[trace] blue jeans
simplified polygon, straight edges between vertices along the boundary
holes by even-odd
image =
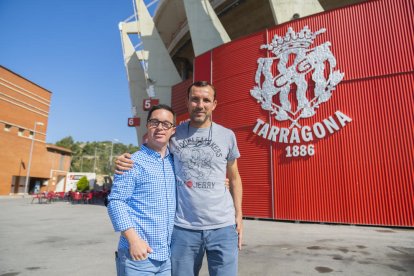
[[[130,256],[129,249],[118,249],[115,257],[116,261],[117,276],[129,276],[133,275],[146,276],[154,275],[163,276],[171,276],[171,263],[170,259],[163,261],[158,261],[147,258],[146,260],[140,261],[134,261]]]
[[[172,254],[171,258],[172,270],[172,276],[187,276],[198,275],[201,268],[205,251],[207,255],[208,267],[210,276],[233,276],[237,275],[238,259],[238,234],[235,229],[235,225],[209,230],[190,230],[175,226],[172,234],[171,249]]]

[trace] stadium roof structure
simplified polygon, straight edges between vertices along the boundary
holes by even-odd
[[[180,82],[193,78],[193,62],[194,58],[214,48],[234,40],[289,21],[364,1],[365,0],[258,0],[159,0],[155,16],[151,16],[143,0],[134,0],[135,15],[119,24],[125,64],[128,76],[133,112],[134,117],[146,118],[147,111],[142,102],[154,99],[161,103],[171,104],[171,87]],[[137,127],[138,141],[145,131],[145,125]],[[133,44],[132,36],[138,36],[138,43]],[[148,5],[152,5],[158,1],[153,1]]]

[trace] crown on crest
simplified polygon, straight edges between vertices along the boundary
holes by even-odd
[[[284,52],[290,50],[300,48],[307,48],[313,43],[315,38],[320,34],[326,31],[325,27],[313,33],[306,25],[301,31],[297,33],[290,26],[287,32],[284,37],[279,36],[276,34],[273,38],[271,43],[267,44],[261,45],[260,49],[267,49],[273,52],[277,57]]]

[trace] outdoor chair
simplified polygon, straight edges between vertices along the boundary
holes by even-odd
[[[55,198],[56,195],[53,191],[49,191],[46,195],[47,203],[53,203],[51,202],[56,199]]]
[[[92,202],[93,198],[93,194],[92,192],[88,192],[88,193],[84,195],[84,203],[87,203],[88,204]]]
[[[55,194],[55,198],[63,201],[65,198],[65,192],[56,192]]]
[[[78,204],[82,199],[83,201],[83,197],[81,193],[79,192],[73,192],[71,193],[72,199],[72,203],[74,203],[76,201]]]
[[[42,203],[43,198],[44,199],[46,199],[46,197],[45,193],[36,193],[38,194],[34,194],[32,197],[32,201],[31,202],[32,204],[34,200],[37,199],[39,204]]]

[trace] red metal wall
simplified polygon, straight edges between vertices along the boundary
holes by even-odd
[[[211,83],[211,61],[212,63],[211,51],[209,51],[197,57],[194,61],[194,70],[193,79],[188,79],[182,82],[177,84],[172,87],[172,93],[171,106],[177,115],[177,125],[189,119],[186,102],[187,102],[187,90],[190,85],[195,81],[200,81],[204,80]]]
[[[226,44],[211,51],[212,68],[198,64],[205,64],[207,53],[195,60],[195,73],[202,76],[212,70],[212,81],[217,89],[218,106],[214,113],[214,121],[235,130],[242,157],[238,160],[244,188],[243,209],[245,216],[290,220],[377,225],[414,226],[414,86],[414,22],[413,18],[414,0],[384,0],[366,2],[297,20]],[[286,144],[270,142],[252,132],[258,118],[275,126],[288,128],[290,124],[276,121],[249,95],[254,84],[258,58],[268,56],[267,50],[260,50],[260,46],[269,42],[275,34],[283,37],[290,26],[297,32],[307,25],[313,32],[326,27],[326,32],[316,38],[314,46],[330,40],[337,63],[336,69],[345,73],[345,77],[337,87],[329,101],[320,105],[313,117],[300,120],[301,124],[310,126],[333,115],[338,109],[353,120],[339,131],[312,142],[315,146],[315,155],[311,157],[286,158],[285,153]]]
[[[213,116],[214,121],[232,129],[236,135],[240,152],[242,157],[238,160],[239,170],[242,178],[244,191],[243,208],[244,216],[267,218],[273,218],[273,203],[272,176],[270,163],[271,155],[271,143],[255,135],[252,131],[252,125],[258,117],[267,117],[267,113],[260,109],[250,95],[250,90],[254,85],[254,78],[257,67],[257,58],[261,54],[259,49],[265,36],[262,32],[250,36],[238,41],[224,45],[214,50],[212,55],[213,61],[213,83],[217,90],[217,98],[218,104]]]
[[[172,109],[176,112],[177,116],[186,114],[187,112],[186,100],[187,94],[187,89],[192,83],[192,79],[188,79],[184,81],[180,83],[179,83],[172,87],[172,94],[171,105]]]
[[[194,75],[193,77],[194,81],[207,81],[211,83],[212,82],[211,75],[212,54],[211,51],[209,51],[197,57],[194,61],[194,67],[193,65],[194,71]]]

